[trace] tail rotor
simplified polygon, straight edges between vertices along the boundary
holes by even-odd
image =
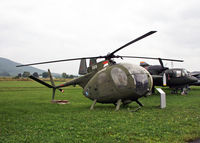
[[[53,89],[52,93],[53,91],[52,96],[52,101],[54,101],[56,89],[57,89],[61,92],[65,91],[62,89],[60,89],[56,88],[52,75],[49,69],[48,68],[48,72],[50,79],[51,85],[33,76],[32,75],[28,77],[31,78],[33,80],[34,80],[39,83],[49,88],[52,88]]]

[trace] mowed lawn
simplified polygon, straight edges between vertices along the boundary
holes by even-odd
[[[93,102],[86,98],[82,94],[82,89],[79,87],[70,87],[64,88],[65,92],[64,93],[56,92],[56,99],[62,99],[69,100],[70,104],[61,105],[50,103],[51,99],[52,91],[44,86],[32,81],[0,81],[0,142],[4,143],[11,142],[16,143],[29,142],[56,143],[54,142],[73,143],[85,142],[88,143],[114,143],[118,142],[127,143],[134,143],[165,142],[185,142],[200,138],[200,87],[191,87],[191,92],[187,95],[171,95],[169,89],[164,89],[167,93],[167,106],[164,110],[159,108],[160,102],[160,95],[153,95],[146,98],[141,98],[140,100],[144,105],[144,107],[136,112],[132,112],[139,106],[134,102],[127,107],[122,108],[118,111],[114,111],[115,109],[114,105],[110,104],[101,104],[97,103],[94,110],[88,110]]]

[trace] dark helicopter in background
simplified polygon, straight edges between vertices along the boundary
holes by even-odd
[[[51,85],[31,75],[30,78],[48,87],[53,89],[52,101],[54,98],[56,89],[64,91],[60,88],[72,85],[74,86],[77,85],[81,86],[83,89],[83,95],[88,98],[92,100],[93,102],[90,109],[94,109],[93,108],[96,102],[103,103],[112,103],[116,105],[116,110],[118,110],[121,104],[125,105],[130,103],[135,100],[141,107],[143,105],[137,100],[151,92],[153,84],[152,76],[146,69],[140,66],[127,63],[117,63],[112,59],[117,58],[137,58],[154,59],[158,58],[141,57],[131,56],[123,56],[115,55],[115,53],[131,44],[140,40],[156,32],[157,31],[151,31],[135,39],[124,45],[112,52],[104,56],[88,57],[59,60],[29,64],[21,65],[17,66],[17,67],[34,65],[51,63],[69,61],[80,60],[79,75],[84,75],[75,79],[60,85],[56,86],[51,75],[50,71],[48,71],[50,76]],[[91,64],[87,68],[86,60],[89,59]],[[97,59],[104,59],[104,60],[97,63]]]
[[[187,93],[189,89],[189,85],[193,84],[193,83],[197,82],[197,78],[188,73],[187,70],[186,70],[182,68],[173,68],[169,69],[168,67],[164,67],[162,60],[167,60],[166,59],[158,58],[160,65],[150,65],[145,62],[140,62],[140,66],[141,66],[148,70],[152,76],[153,78],[153,87],[152,91],[154,92],[154,86],[168,86],[172,89],[172,93],[178,93],[179,89],[181,92],[181,94],[187,94]],[[178,62],[184,62],[181,60],[172,60]],[[170,60],[171,59],[167,59],[169,62]]]

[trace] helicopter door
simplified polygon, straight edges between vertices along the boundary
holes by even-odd
[[[113,92],[113,87],[111,83],[111,79],[109,77],[106,72],[102,72],[98,75],[96,87],[97,91],[96,89],[96,95],[97,93],[98,97],[109,97]]]
[[[118,88],[122,88],[127,86],[128,82],[126,73],[120,68],[116,67],[111,70],[111,75],[114,82],[117,87]]]

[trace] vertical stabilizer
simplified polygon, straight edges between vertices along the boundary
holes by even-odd
[[[96,58],[92,58],[91,60],[90,58],[90,64],[89,65],[90,67],[97,64]]]
[[[81,59],[80,63],[79,72],[80,75],[84,75],[87,74],[87,68],[86,59]]]

